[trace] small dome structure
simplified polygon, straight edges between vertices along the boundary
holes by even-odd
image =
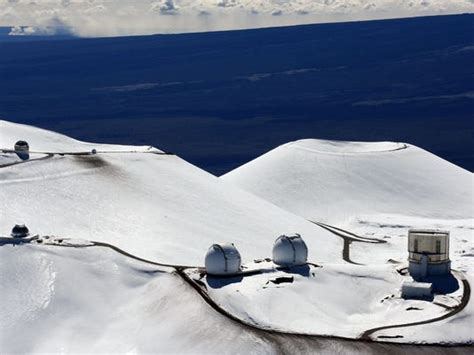
[[[29,158],[29,146],[27,142],[22,140],[20,140],[15,143],[14,149],[19,158],[23,160],[28,160]]]
[[[13,228],[11,232],[11,236],[14,238],[24,238],[28,236],[29,234],[29,229],[23,224],[16,224]]]
[[[236,248],[233,243],[225,243],[223,244],[213,244],[209,249],[206,255],[205,260],[205,264],[206,270],[209,275],[231,275],[240,272],[241,266],[241,258],[240,254]]]
[[[306,245],[304,241],[299,234],[295,234],[290,236],[284,235],[279,236],[276,240],[273,249],[273,262],[278,265],[283,266],[294,266],[303,265],[307,263],[308,250]]]

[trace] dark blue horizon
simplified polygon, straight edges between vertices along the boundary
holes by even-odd
[[[474,15],[444,16],[296,26],[220,32],[86,39],[0,41],[0,118],[47,128],[84,140],[126,144],[149,144],[174,153],[218,176],[283,143],[304,138],[347,140],[402,141],[420,146],[470,171],[474,171],[474,154],[472,149],[474,101]]]

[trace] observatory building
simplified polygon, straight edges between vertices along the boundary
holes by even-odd
[[[28,236],[29,235],[29,231],[27,227],[23,224],[16,224],[13,228],[11,232],[11,237],[16,238],[24,238]]]
[[[205,260],[205,264],[206,272],[210,275],[233,275],[239,273],[241,269],[241,258],[240,254],[236,248],[233,243],[226,243],[224,244],[213,244],[209,249],[206,255]]]
[[[23,160],[28,160],[29,158],[29,146],[27,142],[22,140],[15,142],[15,144],[14,149],[19,158]]]
[[[423,280],[428,276],[449,274],[451,269],[449,255],[449,232],[445,231],[425,229],[412,229],[408,231],[409,271],[410,275],[416,280]]]
[[[304,241],[299,234],[295,234],[290,236],[282,235],[276,239],[273,249],[273,262],[278,265],[287,267],[290,266],[294,266],[303,265],[307,263],[308,249]]]

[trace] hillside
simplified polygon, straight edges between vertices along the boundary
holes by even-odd
[[[474,312],[471,300],[472,252],[464,250],[471,231],[466,224],[471,219],[455,219],[456,230],[452,232],[452,257],[456,270],[444,279],[431,301],[404,298],[399,291],[402,283],[412,279],[405,271],[406,246],[399,243],[405,238],[386,239],[386,236],[359,236],[333,226],[317,225],[291,211],[291,200],[313,206],[310,190],[304,188],[314,188],[314,170],[309,176],[300,167],[310,167],[313,154],[331,157],[323,161],[327,166],[325,179],[318,182],[327,188],[317,192],[331,192],[331,186],[344,181],[338,167],[338,156],[357,158],[357,164],[368,169],[358,171],[365,179],[353,177],[346,194],[358,186],[375,201],[387,185],[378,186],[368,178],[383,171],[395,189],[397,179],[401,181],[407,176],[389,172],[397,164],[399,168],[423,163],[444,178],[453,199],[458,188],[462,189],[463,169],[456,174],[428,153],[399,143],[341,143],[342,142],[306,141],[289,144],[277,150],[277,163],[266,178],[270,190],[277,188],[278,178],[301,177],[298,188],[304,195],[286,194],[287,203],[281,208],[230,183],[228,177],[218,179],[173,155],[149,146],[112,146],[85,142],[33,127],[0,121],[0,279],[5,307],[0,311],[0,347],[8,352],[247,352],[255,349],[264,353],[323,350],[331,352],[356,348],[365,353],[380,353],[381,349],[398,350],[387,345],[353,343],[354,340],[442,344],[472,344],[470,326]],[[219,277],[204,269],[204,255],[211,244],[222,241],[234,242],[242,256],[242,269],[230,277]],[[300,232],[309,248],[308,264],[288,268],[271,259],[272,245],[278,234]],[[438,205],[420,217],[418,209],[407,210],[402,223],[420,219],[447,223],[434,217],[441,211]],[[20,160],[12,149],[16,141],[24,138],[30,145],[30,160]],[[26,223],[32,235],[25,239],[11,238],[9,232],[15,223]],[[387,159],[386,155],[415,151],[397,159]],[[346,216],[349,211],[358,216],[358,210],[351,210],[350,202],[340,216]],[[451,205],[453,216],[464,216]],[[369,227],[383,230],[386,226],[371,224]],[[289,156],[280,155],[279,150],[290,150]],[[372,212],[390,205],[372,206]],[[427,191],[419,189],[418,198]],[[367,208],[361,208],[360,213],[367,213]],[[336,196],[344,207],[344,200]],[[367,161],[376,161],[369,167]]]
[[[332,260],[339,257],[339,240],[326,231],[305,220],[224,182],[173,155],[163,155],[161,151],[144,147],[113,146],[83,143],[58,134],[31,127],[2,121],[0,125],[0,148],[12,149],[16,141],[22,139],[28,141],[32,152],[36,151],[28,162],[0,168],[0,230],[2,235],[7,235],[15,223],[24,223],[36,234],[109,242],[139,256],[169,263],[202,266],[207,247],[216,242],[234,242],[242,254],[244,261],[270,256],[273,242],[281,233],[299,232],[309,241],[312,260]],[[3,153],[0,157],[0,165],[11,163],[11,154]],[[85,155],[59,154],[64,153],[85,152]],[[97,155],[88,154],[93,148],[97,149]],[[44,153],[56,153],[50,156]]]
[[[217,314],[210,312],[206,304],[177,276],[143,263],[134,261],[110,251],[89,248],[79,249],[32,246],[12,247],[3,245],[0,249],[0,276],[3,306],[0,311],[0,347],[4,353],[127,353],[175,353],[259,351],[265,353],[274,353],[274,345],[265,341],[250,331],[244,330]]]
[[[376,245],[357,242],[352,244],[350,253],[352,259],[374,265],[385,265],[389,262],[405,266],[407,258],[407,236],[409,228],[427,228],[450,230],[450,257],[453,269],[464,272],[469,281],[474,277],[474,247],[472,243],[474,218],[473,203],[473,174],[413,145],[393,142],[350,142],[307,139],[285,144],[221,177],[225,181],[250,192],[309,220],[320,221],[351,231],[360,238],[377,238],[386,242]],[[427,332],[423,337],[431,341],[445,337],[468,339],[468,327],[463,321],[472,322],[474,311],[471,294],[467,311],[464,315],[450,320],[417,327],[386,330],[379,332],[379,336],[397,337],[401,343]]]
[[[376,214],[397,214],[415,217],[450,219],[465,219],[473,217],[472,173],[463,169],[413,145],[391,142],[344,142],[309,139],[288,143],[277,148],[223,176],[222,179],[253,193],[273,203],[308,219],[338,224],[344,223],[356,216]]]
[[[364,260],[369,258],[371,263],[383,263],[390,259],[406,261],[406,236],[409,228],[437,228],[450,230],[452,247],[451,256],[455,266],[464,271],[474,272],[472,258],[474,247],[470,241],[473,236],[473,174],[413,145],[393,142],[347,142],[310,139],[287,143],[223,176],[223,180],[250,192],[309,220],[323,222],[344,228],[363,236],[386,239],[388,243],[377,246],[378,253],[373,253],[368,244],[358,243],[353,246],[352,254],[355,259]]]

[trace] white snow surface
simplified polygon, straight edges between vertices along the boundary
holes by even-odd
[[[310,260],[319,261],[340,260],[341,241],[328,232],[301,218],[271,204],[253,195],[232,186],[175,156],[152,154],[148,148],[114,147],[82,143],[52,132],[4,121],[0,125],[0,147],[11,148],[16,140],[23,139],[29,142],[30,150],[41,150],[52,152],[89,150],[97,147],[98,154],[82,156],[56,155],[48,159],[28,162],[0,169],[0,235],[8,235],[14,224],[25,223],[33,234],[54,235],[64,238],[72,238],[108,242],[141,257],[166,263],[203,266],[206,252],[210,245],[217,242],[234,242],[244,261],[271,256],[273,242],[280,234],[300,232],[308,243]],[[103,149],[114,153],[99,153]],[[5,158],[0,155],[0,166]],[[139,153],[129,153],[130,149]]]
[[[473,174],[422,149],[412,145],[390,142],[343,142],[308,139],[288,143],[277,148],[223,176],[222,179],[257,195],[273,203],[308,219],[337,224],[344,223],[355,216],[375,214],[395,214],[428,218],[461,219],[473,218]]]
[[[13,26],[10,35],[24,35],[51,34],[65,29],[81,36],[117,36],[159,33],[195,32],[303,24],[311,23],[352,21],[474,12],[474,5],[471,0],[329,0],[142,0],[138,1],[118,0],[45,0],[41,1],[21,0],[0,0],[0,26]]]
[[[5,354],[24,353],[50,354],[55,353],[105,353],[138,354],[143,353],[242,354],[317,353],[330,355],[343,353],[378,354],[388,351],[396,352],[398,348],[375,344],[319,339],[303,339],[286,336],[269,336],[238,325],[212,310],[187,284],[166,268],[156,267],[130,259],[104,248],[67,248],[37,245],[24,245],[20,247],[0,246],[0,290],[2,294],[2,306],[0,310],[0,347]],[[415,354],[424,354],[425,350],[419,347],[406,348]],[[446,350],[430,347],[429,354],[444,354]]]
[[[320,221],[343,228],[361,236],[386,240],[385,244],[352,243],[350,257],[354,262],[369,264],[384,264],[390,260],[400,265],[406,265],[407,256],[407,233],[410,228],[427,228],[450,230],[450,256],[453,268],[462,271],[470,281],[474,275],[474,251],[473,174],[426,151],[410,144],[391,142],[344,142],[307,139],[283,145],[221,177],[225,181],[248,191],[309,220]],[[437,340],[443,342],[462,341],[473,342],[472,331],[474,311],[471,305],[449,320],[418,327],[398,328],[380,332],[375,335],[404,335],[403,339],[392,338],[384,340],[401,342],[412,341],[430,341]],[[474,299],[471,293],[469,305]]]
[[[213,299],[225,309],[247,322],[264,328],[275,329],[303,334],[332,335],[350,338],[358,338],[364,331],[381,326],[410,323],[434,318],[445,313],[446,309],[436,303],[446,303],[440,296],[434,303],[421,300],[405,300],[401,298],[400,289],[403,282],[411,279],[409,275],[401,276],[393,265],[361,266],[345,264],[325,264],[321,267],[310,266],[308,271],[301,267],[288,271],[273,270],[267,265],[258,264],[268,272],[252,276],[247,276],[242,279],[218,280],[211,276],[204,279],[209,293]],[[275,283],[280,278],[292,278],[290,282]],[[462,290],[450,294],[451,299],[457,297]],[[412,340],[421,340],[419,333]]]
[[[147,146],[130,146],[82,142],[66,136],[53,132],[26,125],[16,124],[8,121],[0,120],[0,149],[9,149],[13,150],[14,146],[17,141],[27,139],[31,152],[52,152],[56,153],[67,152],[90,152],[93,148],[98,151],[115,152],[163,152],[153,147]],[[10,156],[5,155],[2,160],[8,159]]]
[[[103,248],[78,249],[25,245],[20,247],[0,246],[0,288],[2,295],[2,306],[0,310],[0,347],[2,354],[27,353],[130,353],[275,353],[272,344],[250,332],[237,326],[215,312],[211,312],[203,300],[177,276],[151,266],[135,261]]]
[[[379,335],[392,336],[395,334],[404,336],[401,338],[393,338],[392,342],[401,342],[412,341],[418,338],[422,334],[426,342],[439,342],[441,333],[444,341],[448,339],[453,342],[463,342],[470,338],[472,344],[474,319],[474,304],[471,300],[468,304],[465,311],[459,316],[446,319],[436,323],[417,326],[418,327],[412,327],[384,330],[377,333]],[[471,286],[474,282],[474,277],[468,277]]]
[[[107,242],[137,256],[158,262],[202,266],[207,247],[216,242],[234,242],[248,270],[273,267],[270,262],[252,263],[252,259],[269,258],[275,238],[282,233],[301,233],[308,246],[310,260],[323,268],[311,267],[309,276],[273,270],[216,287],[207,280],[209,297],[223,309],[257,327],[309,334],[324,334],[354,338],[370,328],[431,318],[446,312],[445,308],[459,304],[464,288],[446,296],[435,296],[435,303],[399,299],[400,284],[409,278],[396,272],[406,261],[406,230],[412,226],[451,229],[451,256],[454,266],[473,280],[472,215],[472,174],[418,148],[400,143],[335,142],[308,140],[287,144],[219,179],[172,155],[164,155],[156,148],[117,146],[86,143],[37,128],[0,121],[0,149],[10,150],[18,139],[27,140],[33,153],[29,161],[20,162],[11,151],[0,153],[0,236],[6,237],[15,223],[26,223],[32,233],[73,239],[63,241],[64,246],[37,244],[12,246],[0,244],[0,288],[4,304],[0,311],[0,349],[6,353],[98,353],[210,353],[347,352],[382,353],[388,349],[366,344],[270,335],[240,326],[215,312],[171,268],[157,267],[132,259],[105,248],[93,247],[88,240]],[[383,330],[373,335],[404,336],[383,340],[397,342],[441,342],[474,343],[471,328],[474,317],[472,295],[468,306],[455,316],[444,321],[421,326]],[[385,244],[351,242],[350,259],[368,265],[349,265],[342,260],[342,239],[306,220],[329,222],[364,236],[387,240]],[[268,281],[283,276],[295,276],[292,283],[274,284]],[[97,149],[96,155],[49,155],[45,153],[88,152]]]

